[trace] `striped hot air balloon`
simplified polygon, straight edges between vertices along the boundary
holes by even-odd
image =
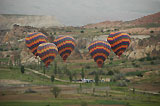
[[[37,51],[37,47],[38,49],[39,44],[46,43],[47,43],[47,38],[43,33],[37,32],[39,33],[31,33],[28,35],[27,36],[25,39],[26,45],[31,51],[35,56],[38,56]]]
[[[114,32],[110,33],[107,39],[107,40],[110,44],[111,45],[111,49],[112,49],[114,53],[120,57],[122,54],[128,47],[131,41],[130,37],[127,33],[121,32]]]
[[[57,46],[58,50],[58,51],[63,60],[66,61],[67,58],[71,53],[74,49],[76,44],[75,45],[75,41],[73,37],[69,36],[65,36],[61,35],[62,36],[59,36],[52,42]]]
[[[101,40],[95,40],[97,41],[93,41],[89,46],[88,49],[90,54],[96,63],[97,63],[98,67],[102,67],[104,62],[109,55],[111,50],[110,44],[105,41]]]
[[[55,44],[51,43],[43,43],[39,45],[37,49],[37,52],[39,56],[44,63],[47,68],[48,66],[55,58],[58,53],[58,50]]]

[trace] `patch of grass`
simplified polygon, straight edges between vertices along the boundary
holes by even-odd
[[[17,80],[28,82],[32,83],[33,84],[42,85],[46,85],[61,84],[66,84],[63,82],[55,81],[53,84],[53,81],[52,83],[50,79],[43,76],[41,76],[31,72],[31,71],[26,70],[24,74],[21,73],[20,68],[15,68],[15,67],[12,69],[7,69],[9,68],[3,69],[0,68],[0,79],[4,79]]]
[[[133,72],[128,72],[127,71],[126,76],[137,76],[141,74],[143,74],[148,71],[135,71]]]
[[[118,101],[106,100],[97,100],[96,99],[95,104],[99,104],[103,105],[101,104],[106,105],[113,105],[117,104],[121,105],[125,105],[126,103],[122,101]]]

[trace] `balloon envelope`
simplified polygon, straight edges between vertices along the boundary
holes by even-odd
[[[52,42],[57,46],[58,50],[58,51],[63,60],[66,61],[67,58],[71,53],[74,49],[76,44],[75,45],[75,41],[73,37],[69,36],[65,36],[61,35],[62,36],[59,36]]]
[[[31,51],[35,56],[38,56],[37,51],[37,47],[38,49],[39,44],[46,43],[47,43],[47,38],[43,33],[37,32],[39,33],[31,33],[28,35],[27,36],[25,39],[26,45]]]
[[[102,67],[104,62],[109,55],[111,50],[110,44],[105,41],[101,40],[95,40],[97,41],[93,41],[89,46],[88,49],[90,54],[96,63],[97,63],[98,67]]]
[[[111,33],[110,33],[107,39],[107,40],[110,44],[111,45],[111,49],[112,49],[114,53],[120,57],[122,54],[128,47],[131,41],[131,40],[130,36],[126,33],[122,32],[113,32]]]
[[[48,66],[54,59],[58,53],[58,50],[55,44],[51,43],[43,43],[39,45],[37,49],[38,54],[41,59],[44,63],[47,68]]]

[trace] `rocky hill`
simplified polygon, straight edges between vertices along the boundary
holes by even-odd
[[[87,28],[95,28],[95,27],[99,28],[114,27],[136,27],[134,26],[139,27],[160,27],[160,12],[146,16],[130,21],[124,21],[126,22],[120,21],[106,21],[98,23],[85,25],[84,27]]]
[[[83,26],[86,28],[95,28],[98,27],[96,28],[104,27],[102,28],[111,27],[120,27],[121,26],[123,22],[121,21],[106,21],[102,22],[94,24],[90,24]]]
[[[10,30],[8,30],[0,31],[2,36],[1,35],[0,50],[0,58],[7,58],[9,55],[9,60],[12,61],[12,64],[18,64],[19,60],[22,64],[28,64],[33,62],[33,63],[37,62],[37,58],[36,60],[35,57],[25,45],[25,43],[24,39],[29,32],[42,32],[49,37],[47,38],[52,40],[49,41],[53,41],[54,37],[58,36],[54,34],[55,29],[50,30],[49,28],[37,28],[33,27],[23,26],[14,25],[12,29]],[[154,57],[159,56],[160,50],[160,45],[159,38],[160,40],[160,36],[159,34],[157,35],[148,35],[131,35],[132,41],[129,47],[125,53],[123,54],[125,55],[129,58],[134,59],[138,59],[146,57],[148,54],[152,57]],[[73,36],[76,40],[76,49],[73,51],[72,56],[68,57],[72,60],[77,59],[85,61],[86,60],[91,59],[90,54],[89,56],[88,50],[87,48],[91,41],[96,40],[102,40],[107,39],[108,35],[101,35],[93,36],[92,38],[89,36],[85,36],[85,33],[84,36],[78,36],[70,35]],[[59,32],[57,31],[56,31],[57,33]]]
[[[68,35],[73,36],[76,40],[76,47],[72,54],[69,58],[72,60],[77,59],[85,61],[86,60],[91,59],[91,57],[88,52],[88,46],[92,40],[103,40],[107,39],[108,35],[112,30],[109,30],[109,32],[102,32],[102,30],[97,28],[102,26],[106,28],[107,27],[114,27],[115,24],[118,27],[122,25],[124,23],[120,21],[111,22],[107,21],[95,25],[87,26],[85,27],[88,28],[94,28],[92,29],[87,29],[79,27],[75,28],[64,27],[58,28],[44,28],[33,27],[33,24],[30,26],[25,26],[15,25],[15,22],[11,29],[4,30],[0,29],[0,58],[4,59],[9,58],[9,62],[6,64],[10,64],[10,61],[12,61],[12,64],[19,64],[20,61],[23,64],[28,64],[37,62],[37,60],[25,45],[25,41],[24,39],[28,33],[33,32],[41,32],[45,34],[48,38],[51,43],[57,35]],[[149,55],[152,57],[156,57],[159,56],[160,50],[160,41],[159,43],[160,35],[160,27],[153,27],[149,28],[141,27],[136,27],[136,26],[132,28],[127,28],[117,29],[117,30],[129,33],[131,34],[132,41],[129,47],[125,53],[123,54],[125,55],[129,58],[134,59],[138,59],[143,58]],[[47,18],[38,18],[38,16],[34,19],[38,19],[33,23],[38,26],[43,27],[37,22],[36,21],[42,19],[43,21],[40,21],[46,26],[52,24],[48,22],[50,18],[51,21],[51,16],[47,21]],[[132,21],[132,23],[135,23],[143,19],[148,20],[148,18],[147,17],[143,17],[143,18]],[[155,19],[154,22],[159,24],[159,21],[155,21],[158,16],[156,15],[151,17],[155,17],[151,19]],[[22,17],[24,18],[18,18],[18,20],[23,20],[27,18]],[[12,20],[13,18],[9,19],[9,15],[7,20]],[[29,19],[33,21],[34,17],[33,19]],[[2,26],[1,22],[0,23]],[[143,24],[138,24],[141,25]]]
[[[149,26],[147,25],[151,26],[155,25],[155,26],[160,24],[160,12],[153,14],[139,18],[135,20],[131,21],[128,22],[128,25],[135,26]]]
[[[44,27],[48,28],[49,27],[61,27],[65,25],[63,25],[53,16],[49,16],[33,15],[24,15],[8,14],[1,14],[0,17],[0,29],[11,29],[13,26],[14,25],[16,24],[22,26],[30,26],[39,28]]]

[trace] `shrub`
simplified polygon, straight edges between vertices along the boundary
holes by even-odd
[[[72,82],[73,76],[71,72],[70,71],[69,78],[70,82]]]
[[[106,75],[106,73],[102,70],[101,70],[97,72],[99,73],[97,74],[102,75]]]
[[[128,85],[125,81],[119,81],[117,84],[117,86],[124,87]]]
[[[79,32],[84,33],[83,29],[82,31]]]
[[[94,77],[95,83],[97,86],[99,81],[99,77],[98,73],[95,73],[95,79]]]
[[[116,82],[115,76],[114,78],[113,76],[110,80],[110,82]]]
[[[110,75],[114,75],[114,73],[111,69],[110,72],[109,70],[107,74]]]
[[[53,94],[55,98],[57,98],[61,91],[61,89],[60,88],[55,86],[56,87],[53,87],[51,91]]]
[[[21,66],[21,72],[23,75],[24,71],[25,71],[24,66]]]
[[[125,79],[125,75],[121,73],[117,74],[116,74],[109,80],[112,82],[117,82],[115,81],[120,80]]]
[[[91,68],[90,65],[85,65],[86,70],[87,69],[90,69]]]
[[[146,58],[140,58],[139,61],[143,62],[145,59]]]
[[[150,64],[153,65],[155,64],[154,61],[151,61]]]
[[[84,69],[83,67],[81,70],[81,77],[83,80],[85,76]]]
[[[36,93],[36,91],[35,91],[30,88],[29,87],[26,91],[25,89],[25,93]]]
[[[55,78],[55,76],[53,75],[51,75],[51,81],[54,82]]]
[[[143,73],[147,71],[137,71],[139,70],[132,72],[127,72],[126,75],[129,76],[136,76],[143,77]]]
[[[114,70],[114,74],[115,73],[119,74],[121,72],[118,70]]]
[[[81,104],[81,106],[88,106],[88,103],[86,101],[82,101]]]

